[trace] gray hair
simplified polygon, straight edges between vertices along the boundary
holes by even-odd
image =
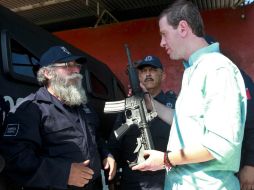
[[[159,21],[162,17],[166,16],[168,24],[172,26],[172,27],[176,29],[178,27],[179,23],[181,20],[185,20],[188,24],[192,30],[195,35],[199,37],[203,37],[204,35],[204,27],[203,20],[201,16],[197,6],[192,3],[191,1],[185,0],[177,0],[167,8],[161,12],[161,14],[159,16]]]
[[[43,67],[38,70],[37,75],[37,80],[39,84],[43,86],[47,86],[48,84],[48,80],[45,76],[44,74],[47,70],[50,75],[54,75],[55,73],[55,71],[53,67],[49,66],[46,67]]]

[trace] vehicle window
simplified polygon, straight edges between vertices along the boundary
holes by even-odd
[[[11,39],[11,56],[13,71],[18,74],[21,74],[25,76],[34,77],[35,79],[34,67],[35,69],[34,65],[37,65],[38,61],[38,60],[35,56],[16,41],[13,39]]]

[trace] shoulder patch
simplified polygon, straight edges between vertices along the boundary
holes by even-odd
[[[248,87],[246,87],[246,90],[247,100],[251,100],[252,98]]]
[[[19,124],[8,124],[4,133],[4,136],[17,136],[19,129]]]
[[[177,97],[176,93],[172,90],[170,90],[165,93],[169,98],[173,98],[176,99]]]
[[[167,107],[172,108],[173,108],[173,104],[171,102],[167,102],[166,105]]]

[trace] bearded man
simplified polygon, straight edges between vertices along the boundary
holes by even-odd
[[[3,127],[0,142],[0,150],[6,162],[6,166],[3,173],[6,177],[7,183],[13,189],[73,189],[96,190],[102,189],[101,176],[101,159],[105,169],[109,169],[109,180],[113,179],[115,172],[115,160],[108,151],[102,140],[96,135],[99,127],[98,117],[93,109],[87,101],[86,93],[82,85],[82,75],[80,74],[81,64],[85,63],[85,58],[80,56],[75,56],[63,46],[54,46],[47,50],[42,56],[39,63],[41,67],[38,71],[37,76],[38,81],[42,86],[35,94],[31,94],[9,112]]]

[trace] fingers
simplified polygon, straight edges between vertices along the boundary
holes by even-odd
[[[111,169],[113,170],[109,172],[109,175],[108,179],[109,181],[113,179],[115,177],[116,171],[116,167],[115,169]]]
[[[154,171],[163,169],[164,163],[163,165],[164,154],[163,152],[154,150],[147,150],[145,151],[144,152],[144,156],[146,159],[145,161],[137,165],[132,167],[132,170],[136,170],[145,171],[149,170],[150,171]]]
[[[88,166],[90,162],[90,160],[87,160],[83,162],[81,166],[81,170],[84,171],[82,172],[88,175],[93,175],[94,173],[92,169],[88,167]]]
[[[132,170],[136,170],[145,171],[147,170],[147,166],[146,162],[148,161],[146,161],[142,162],[142,163],[132,167]]]
[[[128,97],[132,96],[132,90],[130,85],[128,85],[128,96],[127,94]]]
[[[87,160],[81,163],[72,163],[71,166],[68,182],[68,185],[72,185],[80,187],[82,187],[90,181],[93,177],[94,171],[90,168],[88,166],[90,162],[91,161]]]
[[[242,184],[241,186],[241,190],[254,190],[254,185],[250,184]]]
[[[106,160],[104,163],[104,169],[106,170],[110,168],[110,165],[108,161]]]
[[[146,161],[143,162],[137,165],[132,167],[132,170],[135,170],[146,171],[148,166],[148,162],[147,164],[150,155],[150,151],[148,150],[144,150],[144,157],[147,158]]]
[[[113,169],[114,168],[110,167],[108,176],[108,180],[111,180],[112,178]]]
[[[145,86],[143,86],[145,85],[140,82],[140,86],[143,91],[143,92],[147,92],[147,90]]]
[[[115,161],[116,160],[111,160],[113,161],[109,163],[110,165],[109,175],[108,180],[112,180],[114,177],[116,173],[117,165]]]
[[[83,171],[80,175],[80,177],[84,179],[84,180],[88,180],[88,181],[92,179],[93,178],[93,174],[89,173],[91,172]]]
[[[109,158],[108,157],[103,160],[103,164],[104,170],[108,170],[110,167]]]
[[[254,190],[254,167],[252,166],[245,165],[240,171],[238,175],[240,182],[241,186],[241,190]]]
[[[108,176],[108,180],[112,180],[114,178],[116,171],[116,163],[113,157],[111,156],[109,156],[103,160],[104,169],[107,170],[109,170],[108,173],[109,171]]]
[[[81,181],[83,182],[79,181],[73,184],[69,184],[68,182],[68,185],[71,185],[79,187],[83,187],[90,182],[88,181],[90,180],[84,180],[86,181]]]
[[[241,189],[242,190],[254,190],[254,187],[253,189],[250,187],[246,186],[242,186]]]

